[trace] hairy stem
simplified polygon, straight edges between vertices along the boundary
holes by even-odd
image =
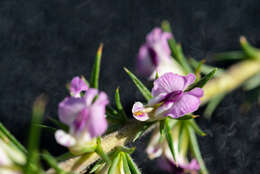
[[[202,103],[206,103],[210,99],[218,94],[230,92],[240,86],[243,82],[251,77],[260,71],[260,60],[248,60],[236,64],[232,66],[224,73],[220,76],[209,81],[204,87],[204,96],[202,99]],[[135,122],[131,122],[121,129],[117,131],[107,135],[102,138],[102,147],[106,154],[112,150],[117,146],[122,146],[129,142],[134,138],[136,134],[142,127],[142,125]],[[96,153],[88,155],[83,161],[81,157],[74,157],[70,159],[60,163],[59,166],[66,171],[73,171],[76,173],[82,173],[87,170],[85,169],[100,158]],[[54,170],[49,170],[47,174],[55,173]]]

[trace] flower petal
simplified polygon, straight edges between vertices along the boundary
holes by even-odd
[[[68,125],[71,125],[77,116],[80,111],[86,106],[85,101],[83,98],[67,97],[61,102],[60,103],[58,109],[58,113],[60,121]]]
[[[149,159],[153,159],[161,156],[163,151],[162,148],[162,144],[160,142],[160,133],[158,129],[155,129],[151,137],[150,141],[146,149],[146,153],[148,154]]]
[[[109,103],[108,97],[106,93],[104,92],[100,92],[98,95],[98,97],[94,103],[96,105],[100,105],[104,107]]]
[[[74,77],[71,82],[70,85],[70,92],[72,96],[76,97],[80,97],[80,93],[83,91],[85,91],[89,88],[88,87],[84,80],[83,81],[80,77],[76,76],[78,77]]]
[[[105,116],[105,107],[101,105],[97,105],[95,104],[91,106],[89,116],[87,121],[87,125],[86,126],[91,137],[92,138],[99,136],[100,136],[106,131],[107,127],[107,122]]]
[[[204,95],[204,91],[200,88],[196,88],[192,89],[192,90],[187,92],[188,94],[198,97],[202,97]]]
[[[152,95],[155,96],[159,95],[161,93],[169,93],[178,90],[182,90],[183,92],[186,88],[188,86],[195,81],[195,76],[192,74],[188,74],[187,76],[183,76],[169,72],[170,73],[166,73],[154,81],[154,86],[152,90]]]
[[[55,138],[57,142],[58,143],[63,146],[68,147],[70,147],[76,144],[76,139],[72,136],[69,134],[68,134],[62,130],[57,130],[55,133]]]
[[[147,113],[145,111],[144,105],[140,102],[135,102],[135,104],[133,106],[132,111],[134,118],[141,121],[145,121],[149,119],[149,117]]]
[[[89,106],[93,103],[93,99],[98,95],[98,90],[94,88],[89,88],[86,92],[84,97],[86,101],[86,105]]]
[[[144,45],[140,47],[137,57],[137,69],[139,73],[145,75],[145,76],[149,76],[155,69],[155,67],[150,56],[148,49],[149,48],[145,43]]]
[[[200,98],[196,96],[192,95],[188,93],[184,93],[181,99],[173,105],[172,109],[170,109],[170,111],[165,114],[168,115],[174,118],[177,118],[185,115],[186,114],[191,113],[195,111],[199,108],[200,102]]]

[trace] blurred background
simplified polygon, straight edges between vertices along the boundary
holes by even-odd
[[[206,59],[209,64],[215,65],[213,57],[214,53],[239,49],[239,38],[242,34],[254,45],[260,47],[260,0],[221,0],[217,1],[211,0],[168,0],[160,1],[156,0],[142,1],[133,0],[129,1],[116,0],[112,1],[98,0],[28,0],[24,1],[14,0],[0,0],[0,121],[9,128],[14,135],[25,144],[31,116],[31,106],[36,97],[43,93],[48,96],[48,102],[45,121],[48,125],[47,116],[57,118],[57,105],[68,93],[65,86],[75,75],[84,75],[89,78],[91,69],[99,43],[103,41],[104,45],[101,74],[100,89],[106,91],[112,100],[115,90],[119,85],[123,104],[130,115],[130,110],[134,101],[143,99],[122,68],[126,67],[134,71],[135,60],[139,47],[144,41],[145,35],[164,20],[169,20],[172,26],[174,35],[177,41],[182,43],[185,54],[198,60]],[[210,172],[214,174],[225,173],[237,174],[252,173],[259,173],[260,167],[260,153],[259,149],[260,141],[260,108],[254,101],[248,112],[241,108],[249,95],[239,89],[227,95],[215,112],[210,122],[202,117],[196,119],[208,135],[199,139],[202,155]],[[134,144],[138,148],[133,156],[144,174],[163,173],[157,166],[155,161],[149,161],[144,152],[149,137],[145,137]],[[51,132],[44,131],[41,146],[58,156],[64,149],[56,144]],[[230,61],[225,64],[219,64],[220,67],[229,67]],[[198,113],[202,113],[203,107]]]

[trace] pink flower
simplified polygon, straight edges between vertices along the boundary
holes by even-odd
[[[93,142],[94,145],[96,143],[91,140],[95,140],[95,138],[102,135],[106,131],[107,127],[107,122],[105,116],[105,107],[109,102],[107,96],[104,92],[98,92],[98,90],[93,88],[89,88],[83,97],[68,97],[63,100],[59,105],[58,112],[60,121],[64,123],[69,126],[69,133],[64,132],[66,131],[60,130],[56,131],[55,136],[58,143],[64,146],[73,148],[82,145],[87,142]]]
[[[143,121],[152,120],[156,120],[161,119],[167,116],[174,118],[178,118],[186,114],[191,113],[195,111],[199,108],[200,103],[200,99],[203,95],[203,90],[200,88],[195,88],[190,91],[185,91],[189,85],[191,85],[195,80],[195,74],[188,74],[187,76],[183,76],[171,73],[166,73],[156,80],[154,82],[154,87],[152,88],[152,92],[153,98],[149,101],[147,105],[144,105],[140,102],[136,102],[133,107],[132,112],[134,117],[138,120]]]
[[[82,91],[86,91],[88,88],[88,87],[86,83],[83,78],[79,78],[78,76],[76,77],[74,77],[71,82],[70,85],[70,92],[71,96],[78,97],[80,97],[80,95]]]
[[[168,44],[168,39],[172,38],[172,37],[171,33],[165,32],[164,32],[159,28],[155,28],[147,35],[146,39],[146,43],[145,43],[140,47],[139,52],[137,58],[137,69],[139,73],[145,76],[148,76],[150,80],[155,79],[156,72],[160,75],[159,76],[167,72],[169,72],[182,73],[177,64],[172,58],[171,55],[171,51]]]

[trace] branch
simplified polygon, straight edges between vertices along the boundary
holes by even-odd
[[[232,66],[224,73],[220,76],[209,81],[204,87],[204,96],[202,99],[202,103],[206,103],[210,99],[218,94],[230,92],[240,86],[243,82],[259,72],[260,72],[260,60],[247,60],[236,64]],[[127,143],[132,141],[137,132],[142,128],[142,124],[135,122],[131,122],[123,128],[119,130],[107,135],[102,138],[102,146],[105,152],[107,153],[114,149],[117,146],[121,146]],[[59,164],[60,168],[64,169],[66,171],[73,171],[76,173],[83,173],[86,169],[86,168],[99,159],[99,155],[93,153],[89,155],[84,157],[74,157]],[[55,174],[54,170],[51,169],[46,172],[49,174]],[[84,158],[84,160],[81,159]]]

